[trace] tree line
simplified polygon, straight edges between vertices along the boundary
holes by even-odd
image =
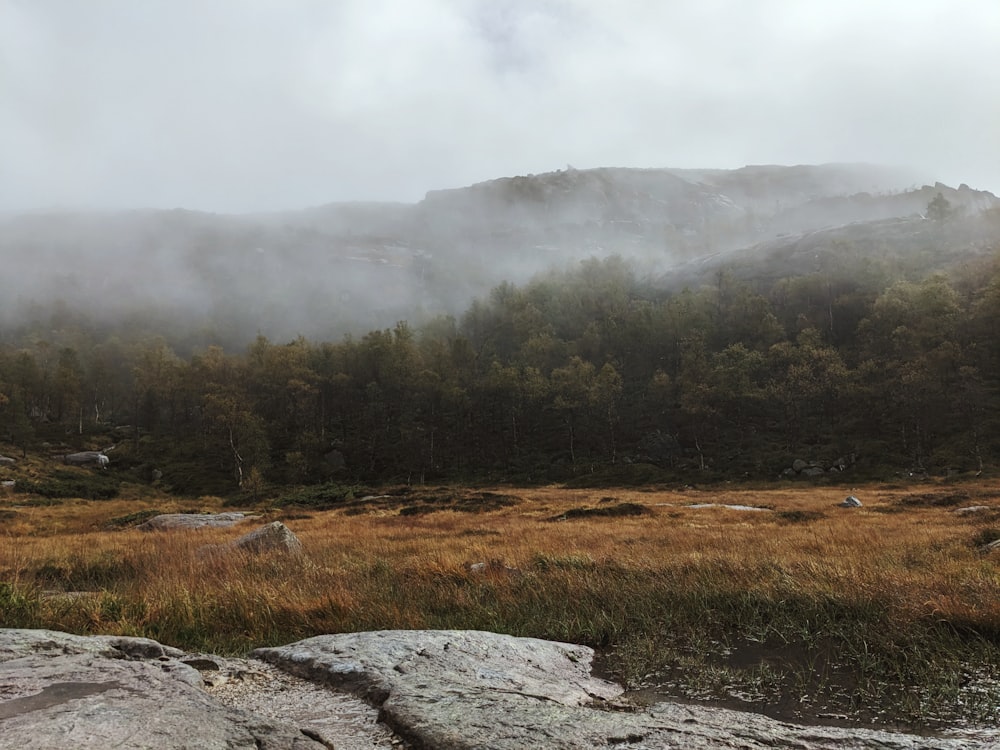
[[[459,316],[437,319],[417,329],[405,323],[334,342],[254,340],[240,353],[213,346],[180,355],[167,336],[86,326],[64,310],[6,333],[0,346],[0,438],[26,454],[54,436],[68,445],[104,440],[117,442],[114,464],[159,476],[177,491],[315,483],[337,478],[374,482],[459,480],[547,481],[642,465],[655,465],[663,477],[776,478],[797,459],[874,476],[891,472],[980,472],[989,469],[1000,445],[997,417],[1000,404],[1000,259],[993,253],[949,272],[901,280],[870,259],[854,258],[800,277],[748,282],[721,270],[699,287],[670,292],[619,258],[585,261],[572,271],[548,274],[522,286],[502,284]]]

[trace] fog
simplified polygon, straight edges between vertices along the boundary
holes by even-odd
[[[565,167],[738,167],[746,164],[864,162],[909,167],[928,179],[1000,192],[1000,70],[994,53],[1000,34],[1000,5],[993,0],[847,0],[833,4],[783,0],[682,2],[579,0],[120,0],[0,0],[0,212],[45,209],[185,208],[216,213],[285,210],[348,200],[419,201],[428,190],[456,187],[502,176],[546,172]]]

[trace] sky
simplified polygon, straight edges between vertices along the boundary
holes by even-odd
[[[411,0],[0,0],[0,211],[43,209],[183,208],[219,212],[286,210],[348,200],[419,201],[428,190],[456,187],[499,177],[599,166],[736,168],[744,165],[864,162],[912,168],[924,179],[1000,192],[1000,8],[996,0]]]

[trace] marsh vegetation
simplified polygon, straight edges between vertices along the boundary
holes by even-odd
[[[980,546],[1000,532],[1000,487],[983,485],[862,486],[863,509],[837,508],[844,491],[836,488],[593,490],[560,488],[384,488],[380,498],[347,497],[319,508],[267,498],[252,509],[267,520],[284,520],[306,547],[302,557],[200,554],[200,548],[243,534],[250,527],[145,533],[133,527],[152,511],[214,511],[223,507],[220,498],[129,497],[107,500],[66,499],[33,504],[31,495],[3,497],[0,523],[0,625],[147,636],[182,648],[232,654],[321,633],[402,628],[472,628],[588,644],[601,651],[600,668],[648,700],[667,696],[724,703],[805,721],[848,721],[922,728],[995,722],[1000,701],[1000,578],[997,559]],[[755,513],[720,507],[692,507],[706,502],[771,509]],[[986,506],[976,513],[955,513],[967,505]]]

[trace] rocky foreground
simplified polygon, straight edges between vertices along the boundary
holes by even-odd
[[[798,726],[747,713],[669,703],[639,708],[621,700],[622,688],[589,674],[593,651],[581,646],[474,631],[389,631],[319,636],[283,647],[258,649],[248,661],[185,653],[147,639],[104,636],[85,637],[44,630],[0,629],[0,748],[99,750],[111,748],[294,750],[412,747],[439,750],[522,750],[526,748],[716,748],[879,749],[1000,747],[1000,731],[935,738],[869,730]]]

